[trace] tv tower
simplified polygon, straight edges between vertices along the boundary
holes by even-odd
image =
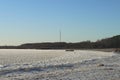
[[[59,31],[59,40],[61,43],[61,28]]]

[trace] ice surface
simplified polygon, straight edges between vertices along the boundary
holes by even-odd
[[[100,58],[111,56],[114,54],[112,53],[105,52],[93,51],[88,51],[80,50],[76,50],[73,52],[67,52],[64,50],[33,50],[27,49],[29,50],[21,49],[1,49],[0,52],[0,68],[5,69],[21,68],[21,67],[23,68],[40,66],[45,67],[43,66],[56,65],[67,64],[71,63],[69,64],[80,62],[86,60]]]
[[[77,63],[88,61],[90,64],[89,60],[93,60],[94,61],[96,59],[112,56],[115,54],[111,52],[101,52],[97,51],[81,50],[75,50],[74,52],[70,52],[63,50],[34,50],[26,49],[28,50],[20,49],[0,49],[0,80],[2,80],[6,78],[9,80],[14,80],[14,76],[15,76],[19,79],[21,78],[23,79],[27,77],[28,76],[32,78],[35,75],[40,74],[40,75],[45,72],[44,76],[48,74],[46,71],[50,72],[50,73],[56,70],[59,74],[61,71],[59,73],[59,69],[61,69],[63,71],[68,69],[66,68],[75,68],[74,65],[75,64],[79,64]],[[29,79],[24,79],[27,80]],[[30,79],[33,80],[35,79]]]

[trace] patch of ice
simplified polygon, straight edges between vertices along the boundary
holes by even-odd
[[[0,64],[0,68],[3,68],[5,66],[1,65]]]

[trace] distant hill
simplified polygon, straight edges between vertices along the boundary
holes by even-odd
[[[50,43],[52,42],[44,43],[31,43],[23,44],[19,46],[0,46],[1,49],[95,49],[110,48],[120,48],[120,35],[116,35],[118,36],[112,36],[114,37],[102,39],[95,42],[87,41],[80,42],[74,43],[59,42],[58,42]]]

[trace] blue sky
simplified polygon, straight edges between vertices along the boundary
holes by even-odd
[[[62,34],[62,41],[69,42],[78,42],[82,41],[87,40],[95,41],[99,39],[109,37],[120,34],[120,0],[0,0],[0,45],[18,45],[23,43],[40,42],[55,42],[59,41],[59,31],[61,28]]]

